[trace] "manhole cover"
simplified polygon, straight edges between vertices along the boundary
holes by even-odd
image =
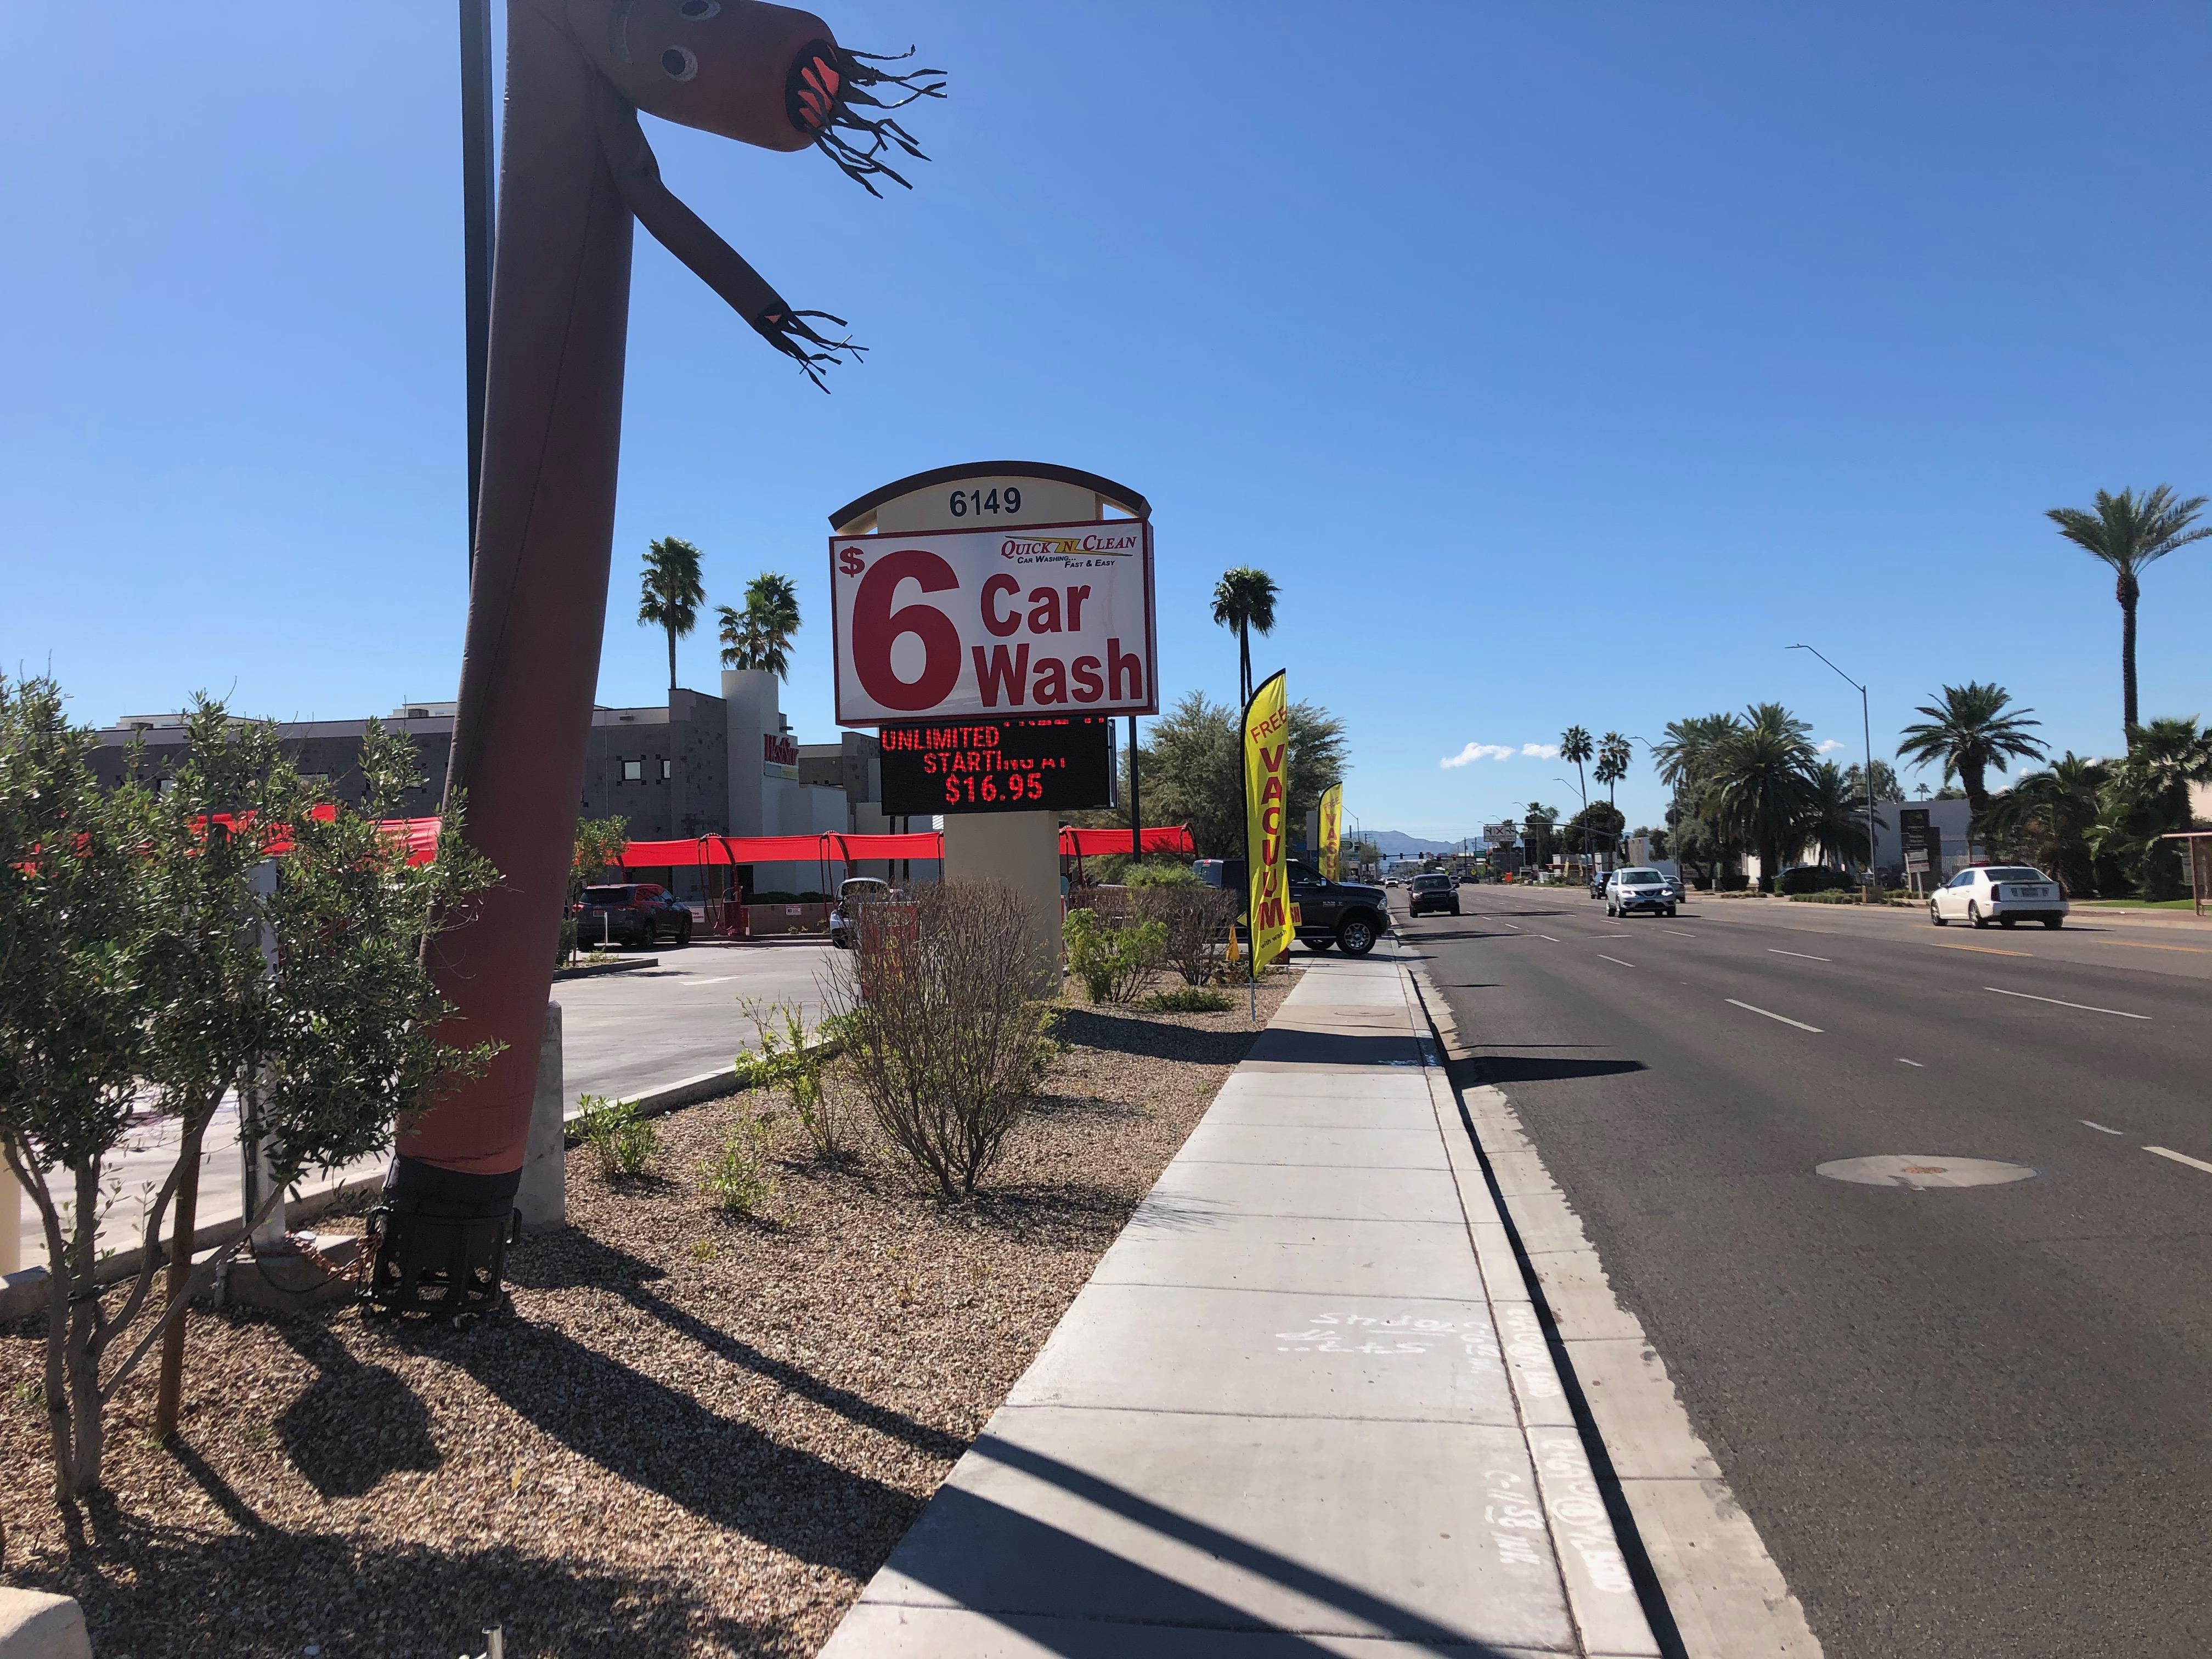
[[[1817,1166],[1816,1173],[1832,1179],[1855,1183],[1924,1189],[2002,1184],[2033,1178],[2041,1173],[2031,1166],[1993,1160],[1935,1155],[1880,1155],[1830,1161]]]

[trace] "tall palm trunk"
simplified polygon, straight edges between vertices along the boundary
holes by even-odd
[[[672,623],[666,629],[668,650],[669,683],[672,704],[673,695],[678,686],[678,680],[676,662],[677,636],[674,626]]]
[[[2123,669],[2124,735],[2130,741],[2139,723],[2136,664],[2137,607],[2140,590],[2138,581],[2132,573],[2122,572],[2117,581],[2117,597],[2123,611],[2122,665]]]
[[[1239,648],[1240,690],[1240,708],[1249,702],[1252,693],[1252,685],[1249,645],[1249,623],[1240,619],[1237,629]]]

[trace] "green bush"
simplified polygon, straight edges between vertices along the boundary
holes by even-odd
[[[1168,941],[1165,924],[1150,920],[1112,929],[1103,927],[1091,908],[1072,909],[1063,923],[1063,938],[1068,950],[1071,970],[1083,981],[1087,994],[1093,1004],[1130,1004],[1160,960]]]
[[[800,1007],[788,1004],[764,1005],[750,999],[742,1006],[760,1035],[761,1052],[736,1056],[736,1069],[740,1085],[781,1088],[788,1094],[817,1158],[829,1161],[845,1158],[851,1151],[844,1115],[837,1102],[823,1087],[823,1073],[831,1055],[830,1044],[810,1039]]]
[[[578,921],[575,917],[565,915],[562,919],[556,965],[556,969],[568,965],[576,953],[578,944]]]
[[[1802,894],[1856,890],[1858,884],[1857,878],[1846,872],[1825,866],[1800,866],[1783,872],[1776,880],[1775,891],[1785,896],[1793,896]]]
[[[728,1214],[748,1217],[757,1215],[775,1191],[775,1182],[769,1169],[769,1116],[744,1117],[715,1156],[700,1164],[702,1188],[717,1207]]]
[[[1156,1011],[1168,1012],[1211,1012],[1224,1011],[1234,1006],[1234,999],[1223,992],[1208,987],[1182,986],[1147,996],[1141,1006]]]
[[[580,1097],[580,1113],[576,1127],[584,1144],[595,1154],[603,1175],[633,1176],[642,1173],[658,1146],[657,1131],[641,1116],[637,1105],[632,1102],[586,1094]]]

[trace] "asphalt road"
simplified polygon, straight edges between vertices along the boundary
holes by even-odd
[[[1595,1242],[1623,1304],[1638,1317],[1832,1659],[2120,1655],[2197,1659],[2212,1651],[2212,932],[2091,921],[2063,931],[1932,928],[1923,914],[1744,901],[1695,902],[1678,917],[1610,921],[1580,890],[1462,889],[1465,915],[1400,921],[1401,937],[1425,955],[1475,1055],[1468,1079],[1501,1085]],[[1926,1170],[1968,1158],[2031,1166],[2033,1179],[1925,1191],[1838,1182],[1814,1173],[1826,1161],[1902,1154]]]

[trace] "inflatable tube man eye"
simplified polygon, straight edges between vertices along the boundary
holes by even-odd
[[[894,59],[840,46],[826,23],[812,14],[752,0],[570,0],[571,24],[607,86],[599,112],[601,144],[622,193],[639,222],[826,392],[820,370],[844,352],[856,358],[864,348],[817,331],[815,320],[845,328],[842,318],[793,307],[736,252],[667,189],[636,117],[639,112],[776,151],[817,148],[873,195],[879,178],[908,187],[889,157],[927,158],[894,112],[921,99],[944,96],[941,70],[893,70],[912,51]]]

